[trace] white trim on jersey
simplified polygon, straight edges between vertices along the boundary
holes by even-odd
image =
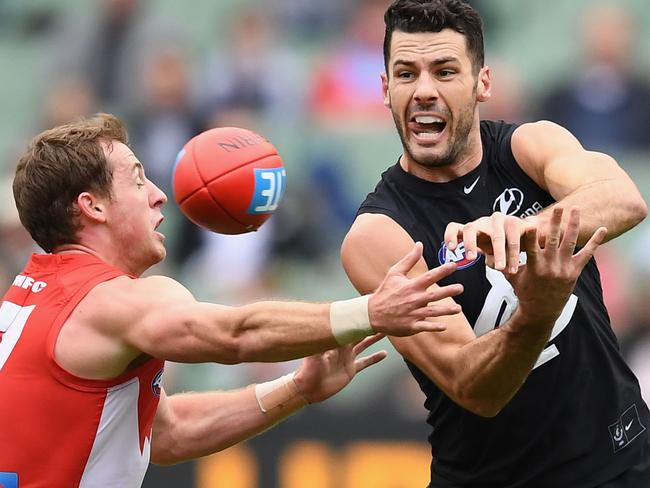
[[[137,377],[122,384],[109,388],[91,452],[82,476],[79,488],[140,488],[142,484],[150,459],[150,432],[146,437],[142,453],[140,449],[138,411],[138,402],[140,387]]]

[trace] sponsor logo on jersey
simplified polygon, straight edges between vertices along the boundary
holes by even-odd
[[[0,488],[18,488],[18,474],[13,472],[0,472]]]
[[[248,212],[250,214],[263,214],[273,212],[277,207],[284,192],[285,186],[286,172],[284,168],[265,168],[263,169],[255,169],[255,186],[252,200]]]
[[[164,370],[165,369],[161,369],[152,380],[151,387],[153,392],[156,396],[160,396],[161,392],[162,382],[162,378]]]
[[[456,264],[458,270],[470,267],[476,263],[480,259],[481,255],[480,253],[474,260],[468,260],[465,255],[465,248],[463,243],[459,242],[457,247],[454,251],[448,250],[446,243],[442,242],[441,247],[438,253],[438,258],[441,265],[452,262]]]
[[[646,430],[645,426],[642,424],[636,405],[634,404],[623,412],[617,422],[608,426],[613,445],[614,453],[625,447]]]
[[[514,215],[519,211],[523,203],[524,197],[523,192],[517,188],[506,188],[496,200],[493,205],[493,211],[502,213],[508,215]]]

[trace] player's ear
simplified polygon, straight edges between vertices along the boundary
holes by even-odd
[[[484,102],[488,101],[491,97],[491,74],[489,66],[484,66],[480,71],[478,76],[477,83],[477,102]]]
[[[106,222],[106,208],[103,200],[88,192],[82,192],[77,198],[77,206],[82,215],[84,215],[89,219],[98,222]]]
[[[384,105],[388,108],[390,108],[390,96],[388,90],[388,77],[387,75],[384,71],[381,75],[382,85],[382,90],[384,98]]]

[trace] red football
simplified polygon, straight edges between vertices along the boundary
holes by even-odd
[[[173,194],[183,213],[195,223],[209,230],[224,234],[240,234],[256,230],[272,215],[284,193],[286,174],[282,161],[276,149],[268,140],[256,133],[246,129],[233,127],[226,127],[207,130],[188,141],[177,157],[173,173]]]

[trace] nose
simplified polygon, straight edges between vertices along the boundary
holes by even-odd
[[[439,95],[435,79],[427,72],[422,72],[418,78],[414,94],[415,101],[422,103],[429,103],[436,100],[439,96]]]
[[[151,186],[150,196],[150,200],[152,203],[152,207],[159,207],[165,204],[168,200],[167,195],[158,187],[153,183],[149,182]]]

